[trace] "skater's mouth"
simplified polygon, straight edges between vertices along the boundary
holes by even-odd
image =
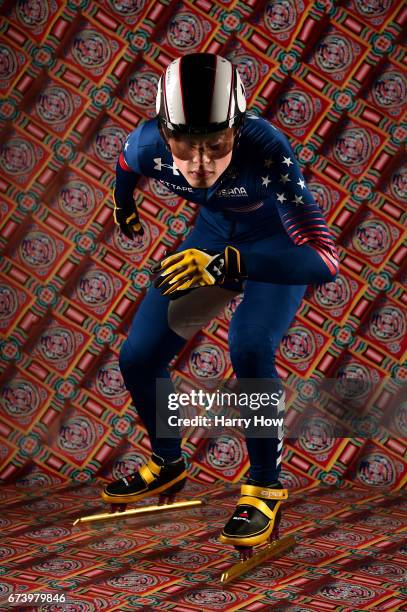
[[[189,174],[196,177],[200,178],[207,177],[213,174],[213,172],[211,171],[198,171],[192,170],[194,171],[189,171]]]

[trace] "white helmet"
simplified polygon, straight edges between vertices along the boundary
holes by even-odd
[[[237,69],[230,61],[218,55],[209,53],[192,53],[177,59],[169,64],[159,81],[156,102],[156,107],[159,123],[173,133],[196,134],[203,134],[218,131],[229,127],[241,125],[245,115],[246,107],[245,90]]]

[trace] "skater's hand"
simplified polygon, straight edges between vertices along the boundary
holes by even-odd
[[[159,275],[155,281],[154,285],[161,290],[162,294],[170,296],[176,292],[204,286],[209,286],[217,284],[221,285],[227,279],[239,279],[244,277],[239,252],[233,247],[227,246],[224,252],[217,254],[210,254],[203,250],[192,248],[185,250],[165,258],[158,265]]]
[[[171,295],[178,291],[214,284],[216,279],[206,270],[206,267],[214,257],[201,250],[195,249],[187,249],[187,250],[176,253],[165,258],[154,267],[154,271],[160,273],[153,284],[160,289],[163,295]]]
[[[115,223],[119,226],[124,235],[131,240],[135,238],[138,235],[142,236],[144,232],[138,213],[136,205],[134,203],[134,209],[132,212],[124,209],[118,208],[114,200],[114,207],[113,214]]]

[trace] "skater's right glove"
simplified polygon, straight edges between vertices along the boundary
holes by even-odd
[[[176,292],[204,286],[221,285],[228,281],[237,281],[247,277],[245,267],[238,250],[231,246],[227,246],[223,252],[216,254],[210,254],[201,249],[190,248],[165,258],[158,264],[155,270],[161,272],[153,284],[161,290],[162,294],[170,296]]]
[[[132,240],[136,236],[145,234],[138,214],[137,208],[134,202],[134,209],[132,212],[128,210],[120,208],[117,205],[115,199],[113,195],[114,206],[113,215],[115,224],[118,225],[125,236]]]

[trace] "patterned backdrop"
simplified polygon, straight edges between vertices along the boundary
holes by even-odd
[[[315,199],[324,210],[341,254],[341,274],[335,282],[310,290],[280,348],[277,361],[280,374],[294,388],[306,379],[347,374],[376,382],[372,406],[379,418],[393,416],[376,437],[336,438],[330,436],[321,411],[317,429],[285,444],[282,481],[293,489],[313,487],[317,482],[394,489],[402,487],[405,470],[406,419],[400,390],[407,375],[401,364],[406,344],[403,228],[407,190],[407,168],[402,148],[405,139],[406,55],[400,40],[407,10],[400,0],[347,0],[343,2],[291,0],[186,0],[179,2],[164,0],[51,0],[44,2],[6,0],[1,3],[0,82],[1,175],[0,180],[0,238],[3,255],[0,265],[1,389],[1,479],[27,487],[89,482],[94,476],[108,480],[137,468],[149,453],[148,443],[123,384],[118,365],[118,354],[133,315],[151,281],[148,267],[185,238],[194,222],[198,207],[169,192],[155,180],[143,180],[135,193],[146,235],[131,242],[114,228],[111,197],[116,160],[127,133],[154,114],[158,76],[173,58],[196,50],[220,53],[238,65],[252,110],[270,119],[288,135]],[[227,330],[237,299],[191,341],[173,363],[173,378],[186,385],[192,377],[233,376],[227,348]],[[249,468],[242,439],[227,432],[217,440],[201,439],[191,430],[183,446],[192,463],[191,475],[203,485],[227,481],[237,483]]]

